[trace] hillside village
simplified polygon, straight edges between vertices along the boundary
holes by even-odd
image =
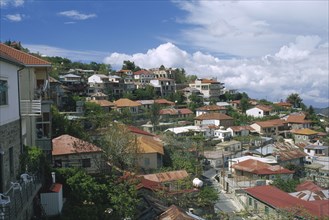
[[[184,69],[161,67],[142,69],[129,60],[123,63],[122,69],[115,71],[103,65],[98,65],[95,69],[70,68],[72,62],[66,59],[43,57],[0,43],[0,197],[0,219],[157,219],[161,220],[178,219],[329,219],[329,115],[316,113],[312,106],[305,106],[299,94],[294,93],[278,102],[273,102],[263,99],[257,100],[233,88],[226,88],[224,83],[215,78],[201,78],[185,73]]]

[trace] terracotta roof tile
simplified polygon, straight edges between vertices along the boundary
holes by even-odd
[[[237,132],[245,130],[253,131],[254,130],[251,126],[247,125],[248,126],[232,126],[228,128],[230,128],[235,132]]]
[[[287,122],[283,120],[279,119],[273,119],[275,120],[259,121],[254,123],[258,124],[261,127],[266,128],[270,127],[283,126],[286,124],[287,124]]]
[[[101,152],[102,150],[96,146],[92,144],[82,140],[66,134],[65,134],[53,139],[52,140],[53,147],[52,154],[53,156],[70,154],[85,153],[90,153]]]
[[[207,113],[205,114],[199,115],[199,116],[194,119],[196,120],[233,120],[233,118],[225,114],[219,113]]]
[[[309,120],[305,120],[305,117],[307,116],[303,115],[289,115],[286,121],[290,123],[301,124],[311,123],[311,121]]]
[[[114,100],[115,105],[119,108],[128,107],[137,107],[142,105],[139,103],[126,98],[123,98],[115,101]]]
[[[272,111],[272,108],[269,106],[262,105],[258,105],[254,108],[258,108],[264,111],[268,112]]]
[[[87,102],[95,103],[103,107],[111,107],[115,106],[115,104],[107,100],[91,100]]]
[[[226,110],[227,108],[223,106],[213,105],[205,105],[207,106],[203,106],[196,109],[196,110],[201,111],[213,111],[222,110]]]
[[[171,105],[175,105],[175,103],[167,100],[165,99],[157,99],[153,102],[160,104],[166,104]]]
[[[5,55],[15,60],[19,63],[23,64],[27,66],[45,66],[50,67],[51,65],[51,63],[46,61],[42,59],[32,55],[19,50],[13,48],[2,43],[0,43],[0,53]]]
[[[155,136],[155,135],[146,131],[140,129],[134,126],[133,126],[129,125],[131,126],[127,126],[128,130],[132,133],[137,134],[149,136]]]

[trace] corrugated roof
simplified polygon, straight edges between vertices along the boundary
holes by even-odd
[[[52,140],[53,147],[52,154],[53,156],[62,155],[72,154],[83,153],[87,153],[102,152],[102,150],[96,146],[92,144],[82,140],[66,134],[65,134],[53,139]]]
[[[50,67],[51,65],[51,63],[42,59],[27,53],[13,48],[2,43],[0,43],[0,53],[5,55],[15,60],[19,63],[23,64],[27,66],[45,66]]]
[[[140,153],[146,154],[151,153],[158,153],[164,155],[164,151],[163,144],[160,140],[155,139],[154,137],[140,136],[137,138],[138,146]]]
[[[179,171],[174,171],[159,173],[143,175],[142,176],[146,179],[157,182],[161,183],[166,182],[174,181],[183,179],[189,176],[186,170],[177,170]]]
[[[213,111],[222,110],[226,110],[227,108],[223,106],[213,105],[205,105],[207,106],[203,106],[196,109],[196,110],[201,111]]]
[[[213,113],[208,113],[200,115],[199,116],[194,119],[196,120],[233,120],[233,118],[225,114],[215,112]]]
[[[148,132],[138,128],[138,127],[133,126],[129,125],[128,127],[127,125],[128,130],[133,133],[136,134],[150,136],[156,136],[153,134]]]
[[[259,175],[263,175],[280,174],[290,174],[294,173],[294,172],[277,165],[273,166],[266,163],[261,162],[261,161],[250,159],[237,163],[232,165],[232,169],[233,167],[234,169],[244,171],[252,173]]]
[[[296,198],[281,190],[273,186],[269,185],[259,186],[251,188],[245,189],[246,192],[253,197],[275,208],[280,209],[290,209],[296,207],[302,208],[309,213],[318,217],[329,217],[329,208],[328,201],[306,201]]]
[[[160,220],[194,220],[196,219],[186,214],[186,212],[180,208],[174,205],[171,205],[171,206],[157,218]]]
[[[313,181],[306,181],[302,183],[301,182],[298,186],[297,184],[296,191],[297,191],[310,190],[308,191],[315,192],[323,190],[320,186],[316,185]]]

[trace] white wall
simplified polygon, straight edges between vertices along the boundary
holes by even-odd
[[[18,67],[12,64],[6,62],[0,61],[0,79],[3,80],[7,80],[8,84],[8,105],[4,105],[0,106],[0,125],[3,125],[8,123],[19,119],[19,103],[18,88],[17,73]]]
[[[263,110],[262,110],[258,108],[251,108],[253,109],[248,109],[246,112],[247,115],[250,116],[257,117],[261,117],[265,116],[263,114]]]

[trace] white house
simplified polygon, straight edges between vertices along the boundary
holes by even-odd
[[[246,110],[246,113],[248,116],[259,117],[269,116],[271,111],[271,108],[267,106],[256,106],[256,107]]]
[[[214,138],[222,141],[223,143],[225,140],[229,140],[232,136],[231,137],[231,132],[227,130],[226,129],[225,131],[223,127],[219,127],[221,128],[219,129],[214,130]]]

